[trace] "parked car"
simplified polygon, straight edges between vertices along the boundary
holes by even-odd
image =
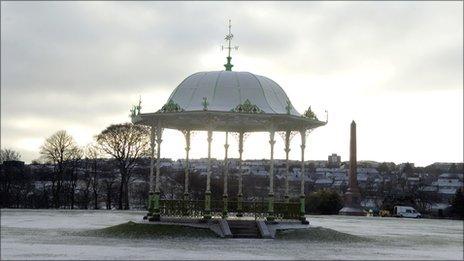
[[[413,207],[407,206],[395,206],[394,208],[393,215],[396,217],[416,218],[420,218],[422,217],[421,213],[417,212]]]

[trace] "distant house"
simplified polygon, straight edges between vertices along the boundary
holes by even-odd
[[[421,191],[429,193],[437,193],[438,191],[438,186],[426,186],[422,188],[420,188]]]
[[[289,180],[291,181],[295,181],[300,180],[300,177],[301,173],[300,169],[296,168],[294,168],[292,172],[290,174]]]
[[[369,167],[370,168],[362,168],[358,167],[357,169],[357,173],[373,174],[379,174],[379,171],[378,173],[377,169]]]
[[[332,169],[328,168],[324,168],[318,167],[320,168],[316,168],[315,175],[314,173],[315,178],[326,178],[328,174],[330,176],[332,172]]]
[[[440,162],[436,162],[426,167],[431,167],[439,170],[443,172],[449,171],[453,165],[455,166],[457,170],[461,170],[462,171],[464,167],[463,165],[464,165],[463,163],[452,163]]]
[[[365,187],[368,181],[368,177],[367,173],[357,173],[357,177],[358,185],[362,187]]]
[[[317,188],[328,188],[332,186],[333,182],[333,180],[328,178],[318,178],[320,179],[316,179],[314,185]]]
[[[241,168],[244,169],[248,168],[251,174],[252,173],[256,173],[260,171],[264,171],[265,170],[265,166],[258,166],[250,165],[252,166],[246,166]]]
[[[160,168],[168,168],[172,167],[173,163],[172,165],[172,162],[168,162],[162,161],[160,163]]]
[[[432,183],[432,186],[434,186],[438,187],[438,192],[441,197],[445,200],[450,199],[454,196],[456,192],[459,188],[463,187],[463,174],[459,174],[443,173],[438,177],[437,181]]]
[[[257,170],[259,171],[254,171],[250,173],[253,175],[264,177],[269,176],[269,175],[268,171],[264,170]]]
[[[439,188],[438,192],[441,197],[446,200],[447,199],[449,200],[453,198],[456,193],[457,189],[455,188]]]
[[[332,185],[331,187],[336,190],[341,191],[342,189],[347,187],[348,186],[348,182],[345,180],[335,180]]]
[[[175,162],[171,165],[172,169],[176,171],[180,171],[184,169],[186,163],[185,160],[179,160]],[[190,168],[192,167],[190,163]]]
[[[333,179],[337,181],[341,180],[342,181],[346,181],[348,180],[348,176],[347,176],[346,172],[336,172],[334,173],[333,174]]]
[[[407,185],[411,187],[412,187],[420,183],[420,178],[418,177],[408,177],[407,180]]]
[[[463,173],[445,173],[441,174],[438,178],[439,179],[447,179],[458,180],[463,181],[464,175]]]
[[[38,180],[40,181],[34,181],[33,183],[35,188],[44,188],[51,189],[52,185],[52,181]]]

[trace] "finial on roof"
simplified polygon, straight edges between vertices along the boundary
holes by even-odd
[[[209,104],[207,100],[207,97],[203,97],[203,102],[202,103],[204,112],[205,111],[209,110],[208,109],[208,106]]]
[[[142,105],[141,95],[139,95],[139,101],[137,106],[135,107],[136,109],[137,114],[140,114],[141,112],[141,107],[142,109],[141,103]]]
[[[140,114],[141,112],[141,107],[142,109],[141,102],[142,104],[141,97],[142,96],[139,96],[139,100],[138,105],[133,105],[131,110],[129,111],[131,112],[130,117],[132,118]]]
[[[225,46],[221,46],[222,50],[227,49],[228,49],[227,63],[225,64],[224,64],[226,71],[231,71],[231,70],[233,66],[231,63],[231,58],[232,60],[231,54],[231,50],[233,49],[238,50],[238,47],[240,46],[231,46],[231,40],[233,39],[233,35],[231,32],[231,21],[229,18],[229,31],[228,35],[225,36],[225,40],[229,41],[228,42],[228,46],[224,47]]]
[[[288,115],[292,114],[291,113],[292,106],[290,101],[288,98],[286,102],[287,104],[287,106],[285,108]]]

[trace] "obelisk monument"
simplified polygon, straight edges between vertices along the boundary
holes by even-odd
[[[351,124],[350,137],[350,155],[349,182],[347,191],[344,196],[344,206],[339,212],[339,214],[344,215],[354,215],[358,216],[365,215],[360,205],[360,200],[361,196],[359,190],[357,180],[357,168],[356,145],[356,124],[353,120]]]

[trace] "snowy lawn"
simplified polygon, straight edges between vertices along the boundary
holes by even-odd
[[[150,237],[134,238],[116,235],[112,236],[86,233],[90,230],[97,230],[133,221],[140,221],[145,212],[139,211],[42,210],[29,210],[1,209],[1,259],[215,259],[367,259],[448,259],[463,260],[463,221],[366,217],[326,216],[307,216],[314,228],[305,233],[282,233],[278,239],[224,239],[206,236],[196,237]]]

